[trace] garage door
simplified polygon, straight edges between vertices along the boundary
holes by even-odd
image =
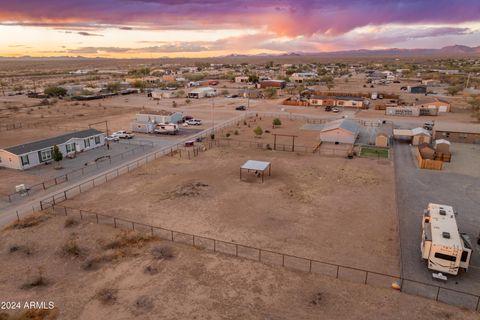
[[[447,106],[439,106],[439,107],[438,111],[441,112],[447,112]]]

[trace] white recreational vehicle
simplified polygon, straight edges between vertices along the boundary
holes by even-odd
[[[452,206],[430,203],[424,213],[422,224],[423,229],[422,234],[421,248],[422,258],[426,260],[428,269],[448,274],[457,275],[461,267],[467,272],[471,256],[472,248],[468,236],[459,232],[456,221],[455,213]]]
[[[157,124],[154,130],[155,133],[160,134],[169,134],[174,135],[178,133],[179,129],[178,125],[173,123],[168,123],[164,124],[160,123],[161,124]]]

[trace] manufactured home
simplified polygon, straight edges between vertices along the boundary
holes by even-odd
[[[459,232],[457,225],[455,212],[451,206],[430,203],[424,213],[422,223],[422,232],[421,249],[422,259],[426,260],[428,269],[439,272],[453,275],[457,275],[460,269],[467,271],[471,257],[472,249],[468,236]]]
[[[337,144],[341,143],[350,144],[354,144],[359,134],[360,130],[360,125],[356,122],[352,120],[342,119],[338,119],[340,120],[335,120],[328,123],[323,127],[320,133],[320,140],[323,142],[328,142]]]
[[[217,90],[211,87],[200,87],[189,92],[188,94],[188,98],[192,98],[197,99],[207,97],[213,97],[217,95]]]
[[[23,170],[31,168],[42,164],[46,164],[53,161],[53,147],[57,145],[60,151],[64,156],[93,149],[105,145],[105,137],[104,133],[95,129],[88,129],[86,130],[70,133],[46,139],[9,147],[4,149],[0,149],[0,166],[14,169]]]

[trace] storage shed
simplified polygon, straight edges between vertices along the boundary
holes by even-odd
[[[424,143],[428,143],[427,144],[431,142],[431,134],[426,129],[419,127],[411,130],[412,134],[412,145],[419,145]]]
[[[344,119],[338,119],[340,120],[335,120],[328,123],[324,126],[320,133],[320,140],[323,142],[352,144],[354,144],[358,136],[360,129],[360,125],[356,122],[352,120]]]
[[[385,125],[379,127],[376,132],[375,141],[375,146],[380,147],[388,147],[390,146],[390,142],[392,135],[392,128],[389,126],[385,126]]]

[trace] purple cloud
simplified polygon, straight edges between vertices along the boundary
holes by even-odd
[[[46,26],[62,26],[93,27],[97,24],[122,26],[129,25],[159,29],[186,29],[197,28],[201,29],[220,28],[265,28],[278,34],[290,36],[319,34],[338,35],[346,33],[358,27],[370,25],[383,25],[388,23],[411,24],[453,24],[480,20],[480,0],[385,0],[381,1],[371,0],[320,0],[316,1],[296,0],[189,0],[185,1],[167,0],[69,0],[53,0],[40,3],[34,0],[4,2],[0,10],[0,19],[4,21],[15,21],[13,23]]]

